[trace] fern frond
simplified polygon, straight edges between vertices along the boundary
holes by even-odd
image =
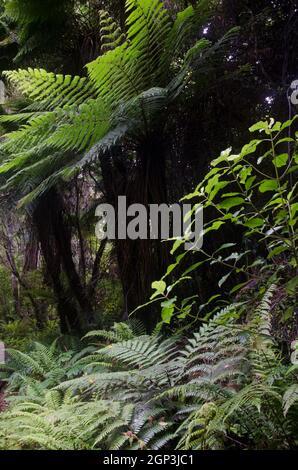
[[[286,416],[292,406],[298,402],[298,386],[297,384],[293,384],[287,389],[283,397],[283,405],[284,415]]]
[[[58,107],[62,108],[66,106],[79,105],[84,103],[87,99],[95,97],[95,91],[90,81],[85,77],[73,76],[50,73],[42,69],[29,69],[25,70],[20,69],[16,70],[3,72],[4,76],[28,98],[33,101],[40,103],[40,109],[44,110],[52,110]]]
[[[125,36],[122,32],[120,26],[116,23],[114,19],[112,19],[108,12],[104,10],[99,11],[100,19],[100,27],[101,43],[101,47],[102,51],[105,51],[114,49],[118,46],[125,41]]]

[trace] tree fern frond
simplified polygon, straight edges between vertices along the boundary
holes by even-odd
[[[189,44],[193,37],[196,37],[199,30],[203,25],[207,23],[208,19],[212,12],[212,7],[208,0],[201,0],[194,6],[190,6],[179,12],[166,39],[165,47],[160,59],[160,67],[163,72],[164,76],[169,81],[168,76],[171,69],[172,62],[178,58],[176,57],[183,57],[185,51],[185,47],[189,48]]]
[[[287,389],[283,397],[283,405],[284,415],[288,415],[287,414],[292,406],[298,402],[298,386],[297,384],[293,384]]]
[[[143,89],[150,88],[154,80],[159,79],[158,75],[160,71],[159,61],[165,46],[171,26],[171,21],[168,12],[160,0],[127,0],[126,7],[128,15],[126,23],[128,30],[127,35],[130,46],[131,55],[137,55],[141,52],[140,60],[138,61],[137,68],[138,72],[143,78]]]
[[[115,48],[125,41],[125,36],[122,32],[120,26],[116,23],[114,19],[112,19],[108,12],[104,10],[99,11],[100,19],[100,25],[101,43],[101,47],[103,51],[111,50]]]
[[[35,102],[41,103],[42,110],[52,110],[58,107],[62,108],[66,106],[78,105],[83,104],[86,100],[95,96],[95,91],[91,83],[86,77],[72,76],[68,75],[64,76],[60,74],[49,73],[43,69],[30,69],[22,70],[22,69],[4,72],[4,76],[26,96]]]

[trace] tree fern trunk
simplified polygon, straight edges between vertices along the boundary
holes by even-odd
[[[111,159],[105,158],[102,162],[102,168],[108,202],[117,207],[117,197],[123,195],[127,197],[127,206],[136,203],[144,204],[147,208],[148,204],[167,203],[165,151],[159,136],[155,135],[138,146],[134,163],[130,166],[128,158],[121,154]],[[159,240],[127,240],[116,240],[116,247],[120,273],[126,308],[126,317],[138,306],[146,302],[150,295],[152,282],[160,278],[165,271],[168,261],[168,251],[166,245]],[[142,311],[137,315],[144,323],[148,331],[152,330],[158,321],[160,312],[152,308]]]

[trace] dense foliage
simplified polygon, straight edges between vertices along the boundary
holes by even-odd
[[[8,380],[9,408],[1,418],[0,433],[4,447],[54,449],[158,449],[173,447],[180,449],[263,448],[290,448],[297,445],[298,396],[296,346],[296,318],[295,306],[297,278],[292,276],[296,269],[296,238],[292,229],[297,223],[297,184],[289,191],[289,180],[280,185],[280,170],[287,177],[296,171],[296,154],[288,161],[283,154],[277,155],[273,149],[284,141],[280,133],[292,123],[279,124],[272,121],[259,123],[251,129],[265,132],[265,138],[246,145],[238,156],[228,151],[212,162],[212,169],[191,197],[207,195],[207,201],[220,212],[220,219],[214,217],[206,231],[220,230],[224,220],[244,226],[248,237],[258,237],[266,243],[269,261],[258,257],[249,265],[238,265],[244,256],[249,259],[247,250],[244,255],[234,251],[228,256],[218,255],[233,245],[229,243],[221,247],[211,260],[229,267],[228,273],[219,285],[235,270],[244,271],[249,280],[231,290],[238,295],[217,313],[208,312],[205,319],[212,315],[189,340],[179,331],[165,339],[158,333],[148,336],[139,322],[116,323],[110,331],[94,331],[87,334],[81,344],[67,345],[61,337],[48,347],[36,342],[29,354],[9,349],[10,362],[1,370]],[[156,291],[151,301],[158,301],[162,297],[162,320],[169,324],[177,313],[180,322],[192,318],[189,299],[183,299],[181,309],[176,306],[177,297],[170,298],[173,288],[163,280],[152,284]],[[264,157],[271,161],[266,166],[276,168],[276,174],[260,182],[252,175],[253,167],[247,165],[246,158],[257,150],[257,143],[273,144],[270,151],[260,156],[257,163],[260,167]],[[269,192],[279,184],[279,192],[269,196],[260,209],[250,207],[257,192]],[[244,200],[236,193],[226,193],[216,202],[215,196],[237,181],[241,190],[250,191]],[[211,262],[209,258],[189,267],[180,280],[187,281],[187,275],[205,262]],[[272,216],[276,231],[264,227]],[[279,348],[283,342],[289,349],[282,356]],[[282,218],[284,222],[281,226],[274,223],[274,217]],[[178,266],[172,264],[167,274]],[[247,200],[247,205],[235,210]],[[218,183],[214,187],[214,174]],[[181,255],[175,263],[181,262]]]
[[[296,45],[298,16],[295,2],[134,0],[70,0],[55,2],[0,0],[0,64],[6,100],[0,106],[0,339],[6,346],[6,364],[0,364],[0,449],[37,450],[139,450],[298,449],[298,305],[298,151],[297,110],[290,98],[297,68]],[[118,197],[125,195],[128,204],[191,203],[193,208],[184,219],[190,225],[184,236],[168,240],[98,240],[95,235],[95,209],[100,202],[116,205]],[[195,221],[193,216],[204,207],[203,247],[185,248]]]
[[[187,341],[177,338],[163,340],[159,337],[142,335],[127,324],[117,324],[111,332],[100,331],[90,333],[87,337],[106,344],[84,349],[77,353],[70,351],[59,353],[55,342],[49,349],[37,342],[32,353],[26,355],[11,349],[9,391],[19,391],[16,397],[11,396],[11,406],[1,420],[0,433],[4,447],[50,449],[159,449],[174,446],[179,449],[264,448],[287,448],[297,445],[297,381],[294,367],[282,362],[270,331],[273,300],[277,287],[273,284],[250,314],[251,320],[247,325],[239,325],[231,318],[237,311],[237,303],[223,310]]]

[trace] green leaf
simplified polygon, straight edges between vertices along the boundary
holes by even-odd
[[[233,198],[229,198],[221,202],[218,206],[218,207],[223,209],[228,210],[236,206],[238,206],[241,204],[245,203],[245,202],[244,198],[240,197],[231,197]]]
[[[247,191],[250,189],[253,183],[256,179],[256,176],[252,176],[248,178],[245,183],[245,187]]]
[[[224,193],[222,196],[222,198],[230,197],[234,196],[238,196],[242,194],[239,192],[231,192],[229,193]]]
[[[223,182],[218,182],[215,186],[215,188],[210,192],[208,200],[212,201],[218,192],[225,187],[231,183],[228,181],[221,181]]]
[[[256,228],[264,225],[265,222],[264,219],[255,217],[257,218],[254,218],[250,219],[244,223],[244,227],[245,226],[249,228]]]
[[[186,252],[184,253],[183,253],[176,258],[176,262],[168,266],[166,273],[163,277],[162,280],[171,274],[173,270],[177,267],[182,259],[186,256]]]
[[[268,259],[270,259],[288,250],[289,248],[289,247],[284,245],[281,245],[277,246],[269,252],[268,257]]]
[[[205,263],[206,263],[207,260],[203,260],[203,261],[198,262],[190,266],[183,274],[183,276],[187,276],[187,275],[195,270]]]
[[[214,254],[219,252],[225,249],[230,248],[236,245],[236,243],[226,243],[222,245],[214,252]]]
[[[184,242],[184,240],[182,239],[178,239],[174,241],[173,247],[170,253],[171,253],[172,256],[177,250]]]
[[[168,299],[162,302],[161,305],[161,306],[166,308],[169,307],[173,306],[177,300],[177,297],[173,297],[175,298]]]
[[[168,294],[178,285],[183,282],[187,280],[189,280],[192,278],[189,276],[184,276],[184,275],[181,277],[171,285],[167,287],[167,292]]]
[[[173,316],[175,308],[174,306],[169,306],[171,307],[165,307],[162,309],[161,316],[164,323],[169,324],[171,323],[171,320]]]
[[[238,284],[235,286],[230,290],[230,294],[232,294],[238,291],[247,285],[250,281],[248,281]]]
[[[244,185],[247,179],[249,175],[250,176],[252,172],[252,167],[244,167],[240,172],[240,183]]]
[[[268,122],[266,121],[260,121],[258,122],[249,128],[249,131],[252,133],[257,131],[261,131],[269,129],[268,128]]]
[[[281,320],[284,325],[286,323],[293,317],[294,313],[294,308],[293,306],[289,306],[282,314],[282,316]]]
[[[288,120],[283,123],[280,129],[282,131],[287,128],[291,126],[293,122],[297,119],[297,115],[296,114],[293,118],[293,119]]]
[[[241,157],[245,157],[247,155],[251,154],[255,152],[259,144],[262,143],[262,140],[252,140],[252,141],[245,145],[243,147],[241,151]]]
[[[293,219],[298,211],[298,203],[295,203],[291,205],[291,215]]]
[[[278,183],[276,180],[272,179],[265,179],[267,180],[263,180],[259,187],[259,191],[262,193],[264,193],[270,191],[274,191],[278,189]]]
[[[275,157],[274,162],[273,160],[274,165],[278,168],[282,167],[286,165],[288,161],[288,155],[286,152]]]
[[[296,290],[298,286],[298,276],[296,276],[285,285],[286,289],[289,294],[294,295],[296,294]]]
[[[294,139],[290,137],[285,137],[287,138],[283,138],[277,141],[275,145],[277,146],[278,145],[284,143],[294,142],[295,141]]]
[[[210,227],[208,227],[205,231],[204,229],[204,234],[205,236],[208,232],[212,231],[216,231],[223,225],[224,225],[225,222],[224,222],[220,220],[221,221],[214,221]]]
[[[152,288],[155,289],[158,294],[163,294],[165,292],[166,288],[166,283],[164,281],[160,280],[161,281],[154,281],[152,284]]]
[[[228,160],[226,159],[230,156],[232,149],[231,147],[221,152],[220,156],[212,161],[211,164],[212,167],[217,167],[221,162],[226,161]]]

